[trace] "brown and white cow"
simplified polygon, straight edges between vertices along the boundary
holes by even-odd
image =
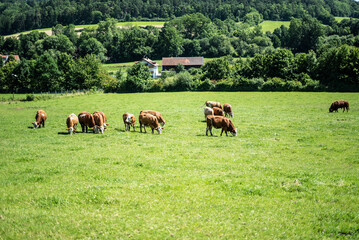
[[[213,107],[213,112],[215,116],[224,116],[224,113],[222,109],[217,107]]]
[[[207,102],[205,103],[207,107],[212,107],[210,108],[217,107],[221,109],[222,109],[222,106],[220,102],[209,101],[205,101]]]
[[[142,125],[144,126],[144,130],[146,134],[146,126],[150,126],[150,127],[152,130],[152,134],[154,134],[154,130],[155,130],[159,133],[157,134],[161,134],[162,130],[161,126],[159,124],[158,118],[155,116],[151,114],[147,113],[142,113],[139,115],[140,131],[141,133],[142,131]]]
[[[82,132],[84,132],[86,128],[86,133],[88,132],[88,128],[93,128],[95,125],[94,119],[92,115],[88,112],[80,112],[78,116],[79,122],[81,126],[82,130]]]
[[[157,116],[158,121],[161,125],[163,128],[165,125],[165,121],[160,112],[151,110],[143,110],[139,113],[141,114],[142,113],[148,113],[155,116],[156,118]]]
[[[232,106],[229,104],[225,104],[223,105],[223,109],[225,113],[226,118],[228,116],[229,116],[233,118],[234,116],[232,109]]]
[[[71,114],[67,117],[66,123],[67,125],[67,129],[66,129],[70,135],[71,135],[76,132],[76,130],[78,122],[78,117],[73,113]]]
[[[348,113],[349,107],[349,103],[348,101],[340,100],[338,101],[336,101],[332,103],[329,109],[329,112],[333,112],[334,111],[338,112],[339,107],[340,108],[343,108],[343,111],[344,113],[346,109]]]
[[[123,116],[123,121],[125,125],[125,129],[126,131],[130,131],[131,126],[132,126],[134,131],[135,131],[135,118],[133,114],[128,113],[124,113]]]
[[[95,133],[99,133],[99,130],[102,135],[104,132],[105,126],[104,119],[103,115],[99,112],[95,112],[93,115],[94,121],[95,122],[94,131]]]
[[[205,121],[207,118],[207,116],[212,115],[214,115],[213,109],[209,107],[205,107],[204,109]]]
[[[35,118],[36,121],[31,124],[33,124],[33,128],[37,128],[39,127],[40,129],[42,124],[42,127],[45,127],[45,122],[47,118],[47,115],[45,111],[40,109],[40,110],[37,111]]]
[[[100,113],[102,115],[104,123],[104,130],[108,129],[107,128],[107,125],[111,125],[107,123],[107,118],[105,114],[103,112],[99,111],[95,111],[94,114],[96,113]]]
[[[208,137],[208,131],[210,131],[211,135],[212,136],[213,136],[212,131],[212,127],[217,128],[222,128],[222,130],[220,135],[221,137],[224,130],[225,132],[227,137],[227,131],[231,132],[233,136],[237,136],[237,131],[234,126],[231,120],[225,117],[221,116],[208,116],[207,119],[207,125],[206,134]]]

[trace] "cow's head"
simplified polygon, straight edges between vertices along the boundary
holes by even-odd
[[[161,134],[162,130],[162,128],[160,126],[155,129],[158,133],[159,134]]]
[[[232,111],[230,114],[230,115],[233,119],[234,117],[234,115]]]
[[[232,132],[231,130],[231,134],[234,136],[237,136],[237,130],[235,128]]]
[[[329,108],[329,112],[333,112],[334,110],[335,109]]]
[[[39,127],[39,124],[36,122],[31,123],[33,124],[33,127],[34,129]]]
[[[103,134],[105,129],[104,125],[103,127],[102,125],[100,128],[99,126],[100,133]]]
[[[68,128],[67,129],[67,130],[70,136],[71,135],[74,133],[74,128],[72,127]]]

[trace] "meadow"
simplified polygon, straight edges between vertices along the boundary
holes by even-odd
[[[0,227],[0,239],[83,239],[87,238],[112,239],[166,239],[172,237],[178,239],[322,239],[336,238],[343,239],[359,239],[359,93],[235,92],[180,92],[167,93],[98,94],[49,99],[44,101],[0,103]],[[206,125],[203,113],[203,105],[206,100],[218,101],[232,104],[234,112],[233,122],[238,131],[238,137],[220,135],[220,129],[213,130],[214,137],[205,136]],[[94,112],[100,110],[106,113],[110,125],[104,135],[80,132],[70,136],[66,134],[66,118],[71,112],[77,114],[82,111]],[[137,119],[139,112],[144,109],[153,109],[161,112],[167,122],[162,134],[140,133],[137,121],[136,132],[125,132],[121,114],[127,112],[134,113]],[[349,112],[328,113],[329,103],[343,98],[351,103]],[[45,128],[31,129],[37,109],[46,110],[48,117]]]

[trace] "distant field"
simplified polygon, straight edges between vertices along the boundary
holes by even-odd
[[[359,239],[359,93],[235,92],[178,92],[173,93],[99,94],[50,99],[46,101],[20,102],[0,105],[0,197],[0,239],[204,239]],[[203,113],[203,104],[207,99],[232,104],[234,113],[233,122],[238,131],[238,137],[220,136],[220,129],[213,129],[214,137],[206,136],[206,126]],[[69,113],[100,110],[107,114],[109,126],[104,135],[78,133],[71,136],[66,134],[66,118]],[[167,121],[162,135],[139,132],[139,125],[136,121],[136,132],[125,132],[121,114],[128,112],[138,115],[143,108],[159,110]],[[348,113],[328,113],[329,104],[336,99],[349,100],[351,108]],[[40,108],[48,113],[46,128],[32,129],[35,113]]]
[[[290,23],[290,21],[263,21],[263,22],[258,25],[262,26],[263,33],[264,32],[268,32],[266,31],[273,32],[276,28],[280,28],[283,25],[287,27],[289,27]]]
[[[335,17],[336,21],[340,22],[345,19],[351,19],[348,17]]]

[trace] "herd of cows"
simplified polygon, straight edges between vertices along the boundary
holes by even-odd
[[[232,122],[228,117],[234,117],[231,104],[225,104],[223,106],[218,102],[206,101],[204,111],[205,119],[207,124],[206,133],[208,137],[208,130],[213,137],[212,127],[222,129],[220,136],[225,132],[227,137],[228,130],[233,136],[237,136],[237,131]],[[71,135],[76,132],[77,126],[80,123],[83,132],[87,133],[89,128],[95,133],[99,133],[103,134],[109,124],[107,122],[107,116],[102,112],[96,111],[92,114],[85,112],[81,112],[77,116],[73,113],[68,116],[66,121],[68,133]],[[144,131],[146,134],[146,126],[150,127],[153,135],[155,129],[160,135],[165,124],[165,121],[160,112],[151,110],[142,110],[139,115],[140,131],[142,133],[142,126],[144,127]],[[35,118],[36,121],[32,123],[34,128],[45,127],[45,122],[47,118],[46,112],[41,109],[37,111]],[[350,109],[348,101],[340,100],[332,103],[329,109],[329,112],[338,112],[338,109],[343,108],[343,112]],[[128,113],[123,113],[123,120],[126,131],[130,131],[131,125],[135,132],[135,115]]]

